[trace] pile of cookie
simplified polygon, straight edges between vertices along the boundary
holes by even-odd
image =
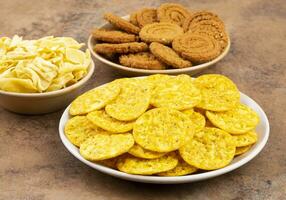
[[[104,17],[113,27],[109,29],[97,29],[93,30],[92,35],[98,42],[94,47],[95,52],[101,54],[108,59],[128,67],[135,68],[155,70],[168,69],[177,68],[177,69],[189,67],[200,64],[205,63],[214,59],[220,55],[226,47],[228,43],[228,38],[223,21],[214,13],[207,11],[192,12],[182,5],[173,3],[165,3],[157,8],[143,8],[131,14],[129,21],[122,18],[111,13],[106,13]]]
[[[157,74],[143,78],[127,78],[119,79],[89,91],[80,96],[72,102],[69,110],[71,117],[65,126],[65,134],[71,143],[78,147],[82,157],[90,161],[131,174],[169,176],[178,176],[201,172],[205,170],[213,170],[225,167],[232,161],[234,157],[248,151],[257,140],[255,128],[259,121],[258,115],[250,108],[240,102],[240,94],[235,84],[225,76],[215,74],[205,75],[193,79],[187,75],[170,76]]]

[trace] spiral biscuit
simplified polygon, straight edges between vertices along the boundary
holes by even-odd
[[[122,43],[133,42],[137,41],[138,37],[137,36],[133,34],[129,34],[121,31],[111,31],[103,29],[97,29],[92,31],[92,34],[95,39],[98,40],[105,42],[112,43]]]
[[[179,37],[175,38],[172,44],[173,49],[177,52],[184,58],[194,63],[202,63],[207,62],[214,59],[215,58],[220,54],[220,47],[218,42],[212,37],[208,35],[203,34],[185,33],[185,34]]]
[[[96,44],[94,48],[94,50],[98,53],[102,54],[119,53],[134,53],[146,51],[148,50],[148,46],[146,43],[140,42],[133,42],[129,43],[113,44],[101,43],[103,44]]]
[[[126,20],[125,20],[118,16],[114,15],[111,13],[107,13],[104,15],[104,19],[105,19],[111,23],[113,25],[129,33],[138,34],[140,30],[140,28],[134,25]]]
[[[149,24],[156,22],[157,22],[157,10],[152,8],[144,8],[140,10],[139,10],[136,15],[137,22],[139,27],[141,28],[146,25]]]
[[[217,21],[215,22],[220,23],[221,26],[224,27],[224,24],[222,20],[215,14],[211,12],[207,11],[198,11],[200,12],[196,12],[192,15],[185,19],[183,26],[184,31],[186,32],[192,29],[192,26],[194,26],[198,23],[202,22],[203,21],[210,21],[208,20]]]
[[[172,49],[171,48],[156,42],[152,42],[150,46],[150,50],[158,59],[167,64],[174,67],[175,68],[182,68],[191,67],[192,65],[193,64],[189,61],[185,60],[182,58]]]
[[[122,65],[127,66],[133,68],[147,69],[156,70],[161,70],[166,68],[166,65],[158,60],[157,60],[155,56],[148,52],[142,52],[140,53],[124,55],[119,56],[119,60]]]
[[[183,29],[179,26],[175,24],[164,22],[159,22],[161,23],[156,23],[148,24],[142,28],[139,34],[140,38],[144,41],[148,43],[155,42],[157,42],[165,44],[171,44],[174,38],[183,34]]]
[[[169,22],[174,23],[180,26],[183,26],[185,19],[191,16],[190,12],[185,8],[182,5],[173,3],[163,3],[158,9],[158,18],[160,22]]]

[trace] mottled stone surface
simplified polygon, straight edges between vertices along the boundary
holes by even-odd
[[[8,112],[0,108],[0,199],[50,200],[61,199],[75,200],[80,199],[106,199],[115,200],[128,199],[147,200],[152,199],[173,200],[198,199],[208,200],[231,199],[235,200],[246,199],[286,199],[286,130],[285,126],[286,110],[286,55],[286,4],[284,0],[218,1],[207,0],[193,1],[183,0],[179,1],[193,9],[210,9],[218,13],[225,21],[231,37],[232,43],[231,50],[225,59],[204,73],[221,73],[226,75],[236,82],[240,89],[258,102],[265,110],[269,118],[271,126],[271,135],[265,149],[253,160],[244,166],[228,174],[209,180],[196,183],[177,185],[153,185],[130,182],[117,179],[100,173],[86,166],[71,155],[63,146],[58,135],[58,124],[62,111],[42,116],[22,116]],[[36,38],[48,35],[65,36],[71,36],[82,42],[86,42],[90,29],[103,23],[102,14],[108,10],[119,15],[125,15],[142,6],[157,6],[164,1],[115,0],[107,1],[79,0],[0,0],[0,34],[4,36],[22,35],[26,38]],[[109,81],[120,76],[106,66],[96,61],[96,72],[85,90]]]

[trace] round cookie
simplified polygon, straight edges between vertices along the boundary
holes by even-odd
[[[157,59],[154,55],[148,52],[140,52],[140,53],[124,55],[122,55],[119,57],[119,61],[122,65],[133,68],[145,69],[158,70],[166,69],[166,65],[162,62]]]
[[[128,153],[136,157],[147,159],[153,159],[161,157],[165,155],[165,153],[163,153],[152,151],[145,149],[139,145],[135,143],[133,147],[130,149],[129,149]]]
[[[141,28],[148,24],[150,24],[156,22],[157,22],[157,10],[153,8],[144,8],[140,10],[136,13],[136,20],[138,24],[139,27]]]
[[[216,112],[208,111],[207,110],[206,115],[211,122],[211,123],[220,128],[232,134],[242,134],[255,129],[256,126],[259,122],[259,118],[257,114],[257,113],[247,106],[242,104],[237,104],[233,109],[223,112]]]
[[[226,111],[231,109],[235,107],[239,102],[240,98],[240,94],[236,86],[231,80],[226,77],[222,75],[216,74],[206,74],[208,75],[204,75],[200,76],[194,80],[194,82],[196,86],[200,91],[202,96],[201,102],[196,107],[201,108],[206,110],[217,111]]]
[[[117,163],[117,167],[120,171],[131,174],[150,175],[170,170],[174,168],[175,168],[178,163],[178,160],[174,152],[163,156],[159,158],[153,159],[146,159],[138,158],[131,156],[126,156],[119,159]]]
[[[177,149],[184,145],[186,137],[189,133],[189,128],[188,126],[189,120],[186,115],[180,112],[173,109],[167,108],[156,108],[146,112],[139,117],[136,121],[133,128],[133,135],[136,142],[145,149],[158,152],[169,152]]]
[[[82,156],[86,159],[91,161],[95,161],[104,160],[116,157],[124,153],[128,152],[128,151],[134,144],[134,140],[132,134],[128,133],[123,133],[125,134],[97,134],[92,137],[90,137],[81,144],[80,147],[79,151]]]
[[[150,50],[152,53],[154,55],[160,60],[165,63],[175,68],[182,68],[191,67],[192,65],[193,64],[189,61],[185,60],[182,58],[172,49],[171,48],[156,42],[152,42],[150,46],[149,45]]]
[[[105,19],[111,23],[113,25],[120,29],[125,31],[129,33],[138,34],[140,32],[140,28],[136,26],[124,19],[111,13],[107,13],[105,14],[104,15],[104,19]]]
[[[160,22],[169,22],[174,23],[182,27],[184,23],[185,19],[192,15],[190,13],[186,8],[179,4],[171,3],[164,3],[163,5],[162,3],[158,9],[158,18]]]
[[[166,22],[162,22],[160,23],[156,23],[148,24],[142,28],[139,34],[139,35],[141,39],[142,40],[148,43],[154,42],[158,42],[164,44],[171,44],[174,38],[183,34],[183,29],[179,26],[178,25]]]
[[[100,29],[95,29],[97,30],[93,30],[92,33],[93,37],[97,40],[110,43],[123,43],[134,42],[138,40],[137,36],[133,34],[129,34],[121,31],[110,30]]]
[[[205,170],[213,170],[225,167],[227,165],[231,162],[235,154],[236,149],[234,140],[230,134],[222,130],[215,128],[205,128],[200,131],[196,132],[192,140],[191,140],[179,149],[180,154],[185,161],[189,164],[197,168]]]
[[[219,44],[214,38],[210,36],[205,34],[186,33],[176,38],[172,41],[172,46],[175,51],[180,54],[180,56],[194,63],[204,63],[212,60],[219,56],[221,51],[221,48]]]
[[[130,43],[111,44],[106,43],[98,44],[97,43],[94,47],[94,49],[97,53],[104,54],[117,53],[121,54],[132,53],[143,52],[148,50],[148,46],[146,43],[142,42],[132,42]]]

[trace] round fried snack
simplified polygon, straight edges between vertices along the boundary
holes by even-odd
[[[111,44],[106,43],[98,44],[97,43],[94,47],[94,49],[97,53],[104,54],[117,53],[121,54],[143,52],[148,50],[148,46],[146,43],[142,42],[132,42],[130,43]]]
[[[142,114],[148,109],[151,96],[151,89],[149,85],[144,85],[140,84],[140,80],[132,79],[122,79],[118,82],[122,89],[121,92],[117,98],[111,103],[105,107],[105,112],[106,110],[107,114],[114,118],[118,120],[125,121],[129,121],[134,120],[137,118]]]
[[[92,33],[93,37],[97,40],[110,43],[121,43],[136,42],[138,38],[137,37],[137,36],[133,34],[129,34],[121,31],[111,30],[100,29],[96,29],[92,31]]]
[[[242,154],[246,152],[250,149],[252,145],[247,145],[249,146],[236,147],[235,156],[241,155]]]
[[[241,104],[237,104],[234,108],[228,111],[222,112],[216,112],[208,111],[207,110],[206,115],[211,122],[216,126],[232,134],[242,134],[255,129],[256,126],[259,122],[259,118],[256,112],[254,111],[250,108],[245,105]]]
[[[196,132],[192,140],[191,140],[179,149],[180,154],[185,161],[189,164],[197,168],[205,170],[213,170],[225,167],[227,165],[231,162],[234,156],[236,147],[235,146],[235,142],[230,134],[222,130],[215,128],[205,128],[200,131]]]
[[[193,125],[195,129],[195,132],[197,132],[201,130],[205,127],[206,123],[206,120],[204,116],[198,112],[193,111],[193,109],[187,109],[189,110],[184,110],[183,113],[187,115],[192,122]]]
[[[131,156],[126,156],[118,160],[117,165],[118,169],[123,172],[131,174],[150,175],[170,170],[174,168],[175,168],[178,163],[178,159],[177,159],[175,154],[174,153],[170,153],[163,156],[159,158],[153,159],[146,159],[138,158]]]
[[[166,65],[162,62],[157,59],[154,55],[148,52],[140,52],[140,53],[124,55],[122,55],[119,57],[119,61],[122,65],[133,68],[146,69],[157,70],[161,70],[166,68]]]
[[[107,104],[112,101],[119,95],[120,91],[120,87],[112,82],[100,87],[96,88],[85,93],[76,98],[71,104],[69,111],[70,115],[80,115],[85,114],[92,111],[101,109],[102,108]]]
[[[139,145],[135,143],[133,147],[130,149],[129,149],[128,153],[136,157],[140,158],[149,159],[153,159],[161,157],[165,155],[167,153],[163,153],[152,151],[145,149]]]
[[[104,110],[100,110],[98,111],[94,111],[88,114],[87,117],[90,121],[99,127],[105,130],[109,131],[113,133],[122,133],[127,132],[133,129],[133,126],[134,122],[132,121],[129,122],[121,121],[118,120],[113,118],[107,114]]]
[[[144,8],[140,10],[139,10],[136,15],[137,22],[140,28],[141,28],[146,25],[149,24],[156,22],[157,22],[157,10],[153,8]]]
[[[161,4],[161,5],[158,9],[158,18],[160,22],[169,22],[174,23],[180,26],[183,26],[185,19],[191,16],[190,12],[186,8],[179,4],[171,3],[163,3],[165,4]]]
[[[248,146],[253,144],[256,143],[257,139],[257,133],[253,131],[249,131],[249,132],[243,134],[233,135],[234,138],[236,142],[236,147]]]
[[[201,101],[197,107],[208,110],[215,111],[225,111],[229,110],[233,108],[239,103],[240,97],[239,91],[236,86],[231,80],[226,77],[222,75],[214,74],[209,74],[207,75],[203,75],[196,78],[194,82],[197,88],[199,88],[202,96],[202,100]]]
[[[165,82],[164,84],[158,85],[153,89],[152,93],[151,102],[149,103],[155,107],[165,107],[172,108],[178,110],[183,110],[192,108],[200,103],[201,99],[201,95],[199,90],[195,87],[192,80],[189,76],[185,75],[179,75]]]
[[[205,34],[197,34],[188,32],[180,36],[175,38],[173,41],[172,46],[175,51],[180,54],[180,56],[194,63],[201,64],[199,63],[204,63],[212,60],[220,55],[221,49],[221,48],[217,40],[210,36]]]
[[[145,149],[158,152],[169,152],[177,149],[181,147],[186,142],[186,138],[190,131],[189,124],[190,121],[186,115],[176,110],[168,108],[156,108],[146,112],[139,117],[136,121],[133,128],[133,135],[136,142]]]
[[[65,134],[71,143],[78,147],[88,138],[96,134],[103,133],[107,132],[105,131],[91,123],[87,118],[86,116],[76,116],[70,119],[69,119],[65,126]]]
[[[218,22],[213,20],[208,20],[210,21],[203,21],[199,22],[193,26],[192,27],[190,31],[193,33],[201,34],[205,34],[210,36],[217,40],[221,48],[221,51],[223,51],[227,45],[228,43],[228,37],[224,27],[221,23]]]
[[[92,137],[90,137],[83,142],[80,146],[79,153],[86,159],[92,161],[104,160],[108,159],[113,158],[127,152],[134,144],[134,140],[132,134],[128,133],[123,133],[125,134],[97,134]]]
[[[179,159],[178,157],[178,163],[176,167],[168,171],[159,173],[156,175],[163,176],[181,176],[194,173],[195,172],[198,170],[196,167],[192,166],[187,163],[178,155]]]
[[[148,43],[155,42],[157,42],[165,44],[171,44],[174,38],[183,34],[183,29],[179,26],[175,24],[164,22],[160,23],[156,23],[148,24],[142,28],[139,34],[140,38],[144,41]]]
[[[185,60],[182,58],[172,49],[171,48],[164,45],[156,42],[152,42],[150,46],[149,45],[150,50],[152,53],[154,55],[160,60],[165,63],[175,68],[182,68],[191,67],[192,65],[193,64],[189,61]]]
[[[113,25],[120,29],[125,31],[129,33],[138,34],[140,30],[140,28],[136,26],[124,19],[111,13],[107,13],[105,14],[104,15],[104,19],[105,19],[111,23]]]

